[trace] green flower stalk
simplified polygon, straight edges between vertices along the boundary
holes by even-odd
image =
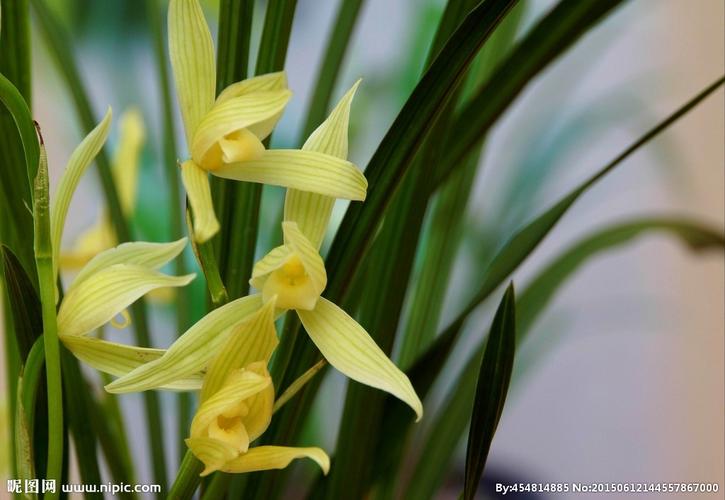
[[[312,151],[288,150],[267,150],[261,141],[269,136],[280,118],[291,95],[283,72],[268,74],[234,83],[225,89],[215,99],[216,75],[213,41],[198,0],[171,0],[168,13],[169,48],[173,72],[191,158],[181,163],[182,178],[193,213],[194,240],[202,244],[217,233],[220,227],[213,208],[208,174],[235,180],[261,183],[299,189],[351,200],[364,200],[367,184],[366,179],[352,163],[331,155]]]

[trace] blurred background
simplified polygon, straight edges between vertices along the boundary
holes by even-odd
[[[649,235],[592,260],[562,289],[519,351],[514,382],[490,455],[488,472],[503,477],[540,482],[604,482],[695,481],[724,483],[724,326],[725,278],[722,252],[695,255],[667,236]],[[532,83],[492,131],[469,207],[466,236],[457,257],[453,282],[447,294],[443,325],[459,311],[495,250],[518,228],[620,152],[626,145],[725,71],[725,6],[721,0],[689,2],[633,0],[620,9]],[[595,228],[636,216],[685,214],[723,229],[725,208],[723,92],[722,88],[581,199],[515,275],[516,284],[525,284],[535,270]],[[141,0],[48,0],[72,34],[85,83],[91,91],[97,117],[110,104],[116,117],[131,105],[141,109],[148,129],[134,223],[140,238],[159,241],[168,239],[167,189],[161,168],[160,106],[152,46]],[[340,96],[359,76],[364,78],[353,106],[350,159],[363,168],[418,79],[444,0],[368,0],[364,5],[333,100]],[[308,100],[338,1],[334,0],[299,0],[286,65],[293,98],[272,138],[274,147],[298,147]],[[82,137],[72,103],[40,37],[33,37],[33,112],[42,127],[50,160],[51,182],[57,182],[69,154]],[[329,373],[309,430],[331,452],[344,398],[345,379]],[[74,199],[64,237],[67,246],[96,221],[103,205],[98,181],[92,168]],[[450,381],[467,359],[466,346],[489,324],[494,304],[487,304],[477,315],[448,372]],[[158,304],[151,319],[155,345],[165,348],[173,337],[171,313]],[[281,207],[283,190],[265,187],[263,218],[271,223]],[[549,9],[554,1],[528,1],[523,30]],[[137,394],[121,397],[128,422],[143,418]],[[162,395],[168,412],[168,443],[175,443],[175,407],[169,394]],[[463,444],[449,475],[451,485],[463,477]],[[215,33],[217,1],[205,1],[206,15]],[[252,53],[256,51],[264,8],[257,8]],[[144,470],[145,442],[132,443],[139,454],[139,472]],[[445,382],[436,387],[431,403],[440,402],[447,389]],[[120,331],[112,338],[130,343],[130,332]],[[456,498],[458,487],[440,493],[440,498]],[[181,121],[177,115],[179,145],[184,151]],[[425,418],[418,429],[421,435],[431,431]],[[269,243],[261,238],[258,253],[265,253]],[[115,126],[110,144],[112,150],[119,131]],[[338,201],[338,221],[345,207]],[[195,280],[200,296],[204,284]],[[438,411],[429,403],[427,415]]]

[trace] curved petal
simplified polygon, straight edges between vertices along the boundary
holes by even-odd
[[[243,368],[252,363],[262,361],[265,367],[278,343],[274,323],[274,316],[275,310],[274,301],[269,301],[239,324],[234,326],[226,342],[219,351],[218,355],[212,359],[206,375],[200,398],[202,402],[211,397],[223,386],[230,372]]]
[[[95,273],[113,265],[119,264],[136,265],[152,269],[158,269],[179,255],[187,244],[187,237],[174,242],[166,243],[136,242],[125,243],[101,252],[91,259],[81,270],[73,282],[68,292],[69,293],[84,281]]]
[[[215,99],[216,75],[213,41],[198,0],[171,0],[169,6],[168,21],[169,53],[186,134],[187,144],[191,147],[193,137],[197,127],[207,112],[212,108]]]
[[[267,150],[257,159],[223,165],[211,173],[220,177],[242,181],[255,182],[303,190],[337,198],[363,201],[366,198],[367,181],[361,171],[352,163],[326,154],[309,151],[295,150]]]
[[[85,336],[61,336],[60,338],[63,343],[79,360],[96,369],[114,376],[122,376],[142,365],[160,358],[166,351],[161,349],[137,347],[103,340]],[[188,377],[181,379],[160,387],[160,389],[186,391],[199,390],[202,385],[202,373],[199,372]]]
[[[159,360],[145,364],[123,377],[106,386],[108,392],[119,393],[150,390],[188,376],[204,369],[226,340],[231,332],[231,327],[242,321],[262,306],[261,296],[257,294],[240,298],[214,310],[202,318],[173,343]]]
[[[205,437],[199,437],[195,438],[189,438],[184,441],[192,452],[205,466],[204,470],[200,474],[202,477],[222,468],[228,462],[238,455],[238,450],[230,444],[216,439]]]
[[[61,241],[65,221],[72,197],[82,175],[101,149],[107,138],[111,122],[112,112],[109,107],[103,119],[89,134],[74,151],[69,159],[55,194],[50,212],[51,222],[51,239],[53,250],[53,258],[54,276],[57,274]]]
[[[284,221],[295,221],[303,232],[317,250],[321,246],[329,221],[335,199],[331,197],[294,189],[289,189],[286,194],[284,209]],[[341,99],[325,121],[312,133],[303,146],[302,150],[320,152],[343,159],[347,159],[348,149],[348,130],[351,102],[360,83],[359,79]]]
[[[271,446],[260,446],[252,448],[247,452],[227,462],[220,470],[229,473],[239,473],[286,468],[293,460],[301,458],[309,458],[315,461],[320,467],[325,475],[329,472],[330,462],[328,455],[322,449],[315,447],[299,448],[293,447]]]
[[[318,295],[324,291],[327,283],[327,277],[324,262],[318,251],[300,230],[296,223],[287,221],[282,223],[283,234],[285,243],[302,261],[305,271],[308,275]]]
[[[181,165],[182,179],[193,214],[193,220],[194,238],[196,242],[203,243],[207,241],[219,231],[220,226],[215,214],[211,195],[211,191],[207,172],[201,168],[192,161],[188,160]]]
[[[84,335],[106,323],[143,295],[156,288],[185,286],[194,278],[193,274],[179,277],[166,275],[139,265],[115,264],[93,274],[71,289],[63,299],[57,317],[59,335]]]
[[[285,245],[281,245],[272,250],[260,260],[256,262],[253,268],[252,276],[249,282],[251,286],[261,291],[263,287],[265,279],[269,274],[281,266],[290,254],[290,249]]]
[[[402,371],[397,368],[362,327],[344,311],[328,300],[321,297],[313,311],[298,311],[299,316],[310,337],[329,363],[345,375],[363,384],[383,390],[395,396],[409,405],[415,411],[418,421],[422,417],[423,411],[422,404],[408,378]]]
[[[205,155],[215,143],[233,132],[243,129],[248,129],[257,135],[258,140],[262,140],[268,136],[280,118],[292,93],[286,89],[281,90],[254,92],[230,99],[213,107],[205,116],[199,124],[194,135],[191,151],[194,161],[201,165]]]
[[[217,98],[215,105],[218,105],[230,99],[248,94],[252,92],[278,90],[289,88],[287,86],[286,73],[281,71],[257,76],[237,82],[227,87],[221,92]]]
[[[203,436],[205,431],[218,416],[237,406],[240,402],[253,396],[271,385],[271,378],[268,374],[264,376],[247,370],[238,370],[230,375],[224,385],[214,393],[200,405],[192,422],[191,429],[191,437]]]
[[[145,138],[145,131],[141,113],[134,107],[122,113],[120,120],[120,131],[119,144],[114,159],[112,172],[117,188],[122,211],[128,217],[133,213],[135,206],[138,181],[138,174],[140,154]]]

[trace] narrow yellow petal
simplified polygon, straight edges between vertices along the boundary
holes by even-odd
[[[279,119],[291,95],[290,90],[280,90],[256,92],[233,98],[215,106],[207,113],[199,125],[194,135],[191,151],[192,157],[197,164],[205,166],[204,158],[215,143],[232,133],[241,129],[249,129],[260,141],[268,136]]]
[[[260,446],[252,448],[246,453],[226,463],[220,470],[229,473],[239,473],[286,468],[294,459],[305,458],[309,458],[315,461],[320,467],[325,475],[329,472],[330,462],[328,455],[322,449],[314,447],[300,448],[276,446]]]
[[[193,161],[189,160],[181,164],[182,179],[193,213],[194,238],[196,242],[201,243],[206,242],[218,232],[220,226],[215,214],[211,196],[210,186],[207,172],[198,166]]]
[[[140,154],[145,138],[145,130],[141,114],[137,109],[132,108],[122,114],[119,122],[120,126],[120,134],[118,148],[114,157],[112,173],[117,186],[122,212],[128,217],[132,215],[135,207],[138,182],[138,175],[140,160]]]
[[[53,256],[54,275],[57,275],[62,234],[65,221],[72,197],[83,173],[99,152],[106,140],[110,127],[112,113],[110,107],[103,119],[84,139],[71,155],[54,197],[50,213],[51,217],[51,234],[53,250]]]
[[[315,248],[319,249],[324,238],[334,204],[335,198],[290,188],[286,194],[284,209],[284,221],[295,221]],[[325,121],[312,133],[303,146],[302,150],[324,153],[342,159],[347,159],[348,151],[348,131],[351,102],[360,83],[359,79],[341,99]]]
[[[87,265],[80,271],[69,289],[68,293],[88,278],[97,272],[115,264],[137,265],[151,269],[159,269],[176,257],[182,252],[187,243],[187,237],[174,242],[166,243],[136,242],[125,243],[99,253],[89,261]]]
[[[205,476],[217,470],[221,469],[223,465],[238,455],[238,450],[233,446],[225,442],[206,437],[187,438],[185,442],[194,455],[206,466],[200,475]]]
[[[191,146],[196,129],[206,113],[212,108],[215,98],[216,76],[213,41],[198,0],[170,0],[168,18],[169,52],[188,145]]]
[[[230,99],[248,94],[253,92],[264,91],[269,91],[287,89],[287,83],[285,71],[280,72],[270,73],[253,77],[233,84],[224,89],[219,95],[215,104],[218,105]]]
[[[282,223],[283,234],[285,243],[292,251],[296,255],[301,259],[305,271],[309,277],[313,285],[317,295],[321,294],[325,289],[327,282],[327,277],[324,262],[318,251],[300,230],[297,223],[287,221]]]
[[[204,369],[231,333],[231,327],[242,321],[262,306],[261,296],[257,294],[240,298],[212,311],[196,323],[174,342],[159,360],[145,364],[123,377],[106,386],[106,391],[118,393],[141,391],[157,388],[174,381],[181,379]]]
[[[125,375],[143,364],[159,359],[166,351],[162,349],[145,348],[116,343],[85,336],[60,336],[61,341],[81,361],[98,370],[117,377]],[[173,382],[161,387],[161,389],[186,391],[197,390],[201,389],[203,373],[199,372],[188,377]]]
[[[210,363],[205,379],[200,398],[202,402],[217,392],[221,388],[231,371],[241,369],[254,362],[262,361],[266,367],[274,350],[278,344],[274,323],[275,306],[273,301],[269,301],[258,310],[247,317],[245,321],[233,327],[231,332],[218,354]]]
[[[313,311],[297,311],[306,330],[315,344],[330,364],[347,376],[363,384],[383,390],[397,397],[409,405],[415,411],[418,421],[422,417],[423,411],[422,404],[408,378],[402,371],[398,369],[362,327],[344,311],[328,300],[321,297]]]
[[[194,278],[194,274],[180,277],[166,275],[143,266],[123,264],[115,264],[97,272],[83,280],[79,285],[71,288],[63,299],[58,314],[58,335],[84,335],[106,323],[143,295],[156,288],[185,286]]]
[[[253,287],[261,291],[263,287],[265,279],[268,275],[280,267],[290,254],[290,250],[288,246],[284,245],[280,245],[272,250],[260,260],[256,262],[253,268],[252,276],[249,282]]]
[[[366,195],[367,181],[361,171],[352,163],[330,155],[310,151],[294,150],[267,150],[258,159],[223,165],[211,173],[220,177],[242,181],[255,182],[302,190],[342,199],[364,200]]]

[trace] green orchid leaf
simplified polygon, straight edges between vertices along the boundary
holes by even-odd
[[[515,351],[516,327],[516,309],[513,284],[511,284],[506,291],[495,314],[480,367],[475,395],[467,448],[463,500],[472,500],[475,496],[478,485],[485,466],[492,441],[503,410],[512,373]]]
[[[6,245],[0,245],[3,261],[4,283],[10,307],[8,312],[12,317],[14,330],[22,362],[26,359],[34,342],[39,338],[43,331],[40,308],[40,300],[31,280],[16,255]]]
[[[24,379],[20,376],[17,383],[15,425],[14,431],[15,451],[15,465],[19,479],[24,481],[32,479],[36,477],[33,457],[32,436],[32,425],[29,423],[23,401]],[[37,498],[37,494],[31,493],[24,493],[21,498],[32,499]],[[3,428],[3,432],[7,431]]]

